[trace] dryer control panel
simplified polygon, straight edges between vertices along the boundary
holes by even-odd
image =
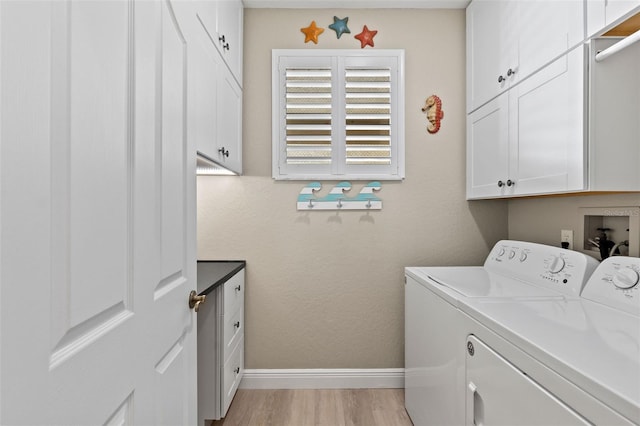
[[[601,303],[614,308],[640,316],[640,258],[621,256],[612,256],[602,261],[586,284],[581,296],[586,299]]]
[[[502,240],[496,244],[487,258],[484,265],[487,269],[498,274],[514,278],[544,288],[548,288],[566,295],[578,297],[587,281],[598,265],[598,261],[584,253],[535,243],[507,240]]]

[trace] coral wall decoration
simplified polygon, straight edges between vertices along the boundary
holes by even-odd
[[[369,30],[367,26],[365,24],[362,32],[353,37],[361,41],[361,48],[365,48],[368,44],[372,47],[374,47],[373,37],[376,35],[378,31],[376,30]]]
[[[432,134],[437,133],[439,130],[441,125],[441,121],[444,117],[444,113],[442,109],[442,102],[440,98],[436,95],[431,95],[425,100],[425,105],[422,109],[422,111],[427,113],[427,120],[430,122],[427,126],[427,131]]]
[[[309,27],[301,28],[300,31],[305,34],[305,43],[311,41],[315,44],[319,43],[318,42],[318,36],[324,32],[324,28],[317,27],[316,22],[312,21]]]
[[[338,39],[340,38],[343,33],[350,33],[350,31],[348,27],[347,28],[347,23],[349,18],[347,17],[340,19],[336,16],[334,16],[334,23],[328,26],[331,29],[335,31]]]

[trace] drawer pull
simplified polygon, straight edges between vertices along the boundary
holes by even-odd
[[[238,321],[234,323],[234,328],[240,328],[240,321]]]
[[[236,292],[237,291],[240,291],[241,290],[241,286],[239,285],[235,287]]]

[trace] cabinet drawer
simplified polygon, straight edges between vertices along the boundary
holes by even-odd
[[[244,370],[244,346],[243,335],[242,337],[224,366],[223,370],[222,387],[223,392],[222,399],[222,416],[225,416],[242,378]]]
[[[227,318],[238,310],[243,303],[245,290],[244,279],[245,275],[244,270],[241,270],[228,280],[224,285],[224,293],[223,310],[222,314]]]
[[[223,361],[228,360],[231,353],[244,333],[244,309],[240,309],[232,315],[224,317],[223,342],[224,342],[223,351]]]

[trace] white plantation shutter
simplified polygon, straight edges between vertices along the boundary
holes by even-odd
[[[373,51],[351,50],[273,50],[273,178],[278,179],[359,179],[398,180],[404,178],[404,144],[403,115],[404,101],[403,68],[404,56],[401,50],[377,50]]]
[[[345,123],[346,131],[346,164],[367,164],[371,165],[380,164],[387,165],[391,164],[391,82],[391,71],[387,69],[367,69],[347,68],[345,75],[346,95],[345,93],[346,117]]]
[[[287,68],[285,72],[286,84],[286,164],[331,164],[332,158],[331,134],[332,126],[332,68]]]

